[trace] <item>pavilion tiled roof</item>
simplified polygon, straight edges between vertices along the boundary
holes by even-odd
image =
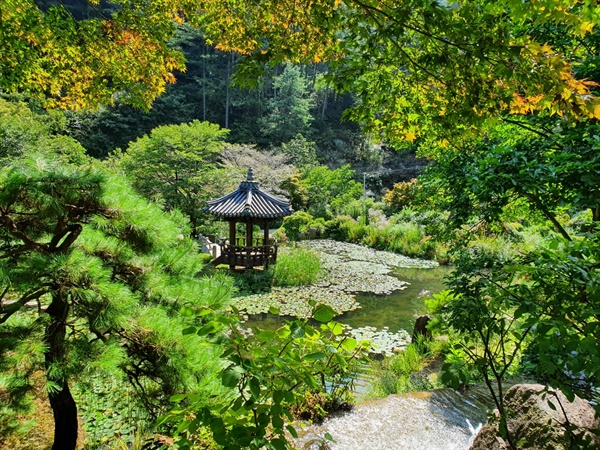
[[[260,190],[259,183],[253,180],[253,175],[252,168],[249,168],[246,180],[241,182],[237,190],[220,198],[208,201],[208,206],[204,208],[204,211],[222,218],[249,218],[272,219],[284,217],[293,213],[293,209],[288,201],[274,196],[264,191]]]

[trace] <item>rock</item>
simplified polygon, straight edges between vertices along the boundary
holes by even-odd
[[[600,419],[595,417],[595,412],[590,403],[576,396],[573,402],[569,402],[562,392],[553,390],[545,391],[545,386],[536,384],[518,384],[509,389],[504,398],[506,410],[511,410],[514,414],[507,422],[509,433],[513,442],[518,444],[518,449],[563,450],[574,448],[587,449],[600,449],[600,438],[589,430],[600,430]],[[510,446],[506,440],[499,435],[497,421],[483,426],[475,438],[469,450],[509,450]],[[566,429],[568,424],[575,428],[572,437],[577,441],[582,442],[578,445],[572,445]],[[493,412],[498,418],[498,410]],[[556,408],[549,405],[549,400]]]
[[[431,320],[431,316],[427,315],[423,315],[418,317],[415,324],[412,335],[412,342],[416,342],[419,336],[422,336],[426,339],[431,339],[431,331],[427,329],[427,325]]]

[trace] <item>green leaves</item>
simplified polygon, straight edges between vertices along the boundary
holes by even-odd
[[[179,422],[182,432],[190,429],[184,418],[192,412],[201,418],[201,424],[210,428],[217,443],[228,448],[258,449],[263,448],[287,448],[286,431],[292,436],[297,436],[295,429],[288,423],[294,419],[292,411],[302,407],[305,396],[321,393],[341,398],[346,398],[350,381],[356,376],[354,361],[365,358],[367,349],[358,346],[355,339],[343,336],[343,326],[329,320],[336,314],[331,308],[324,305],[314,305],[315,318],[324,323],[318,328],[311,326],[308,321],[299,319],[286,323],[275,330],[252,329],[252,334],[248,335],[241,329],[238,316],[232,315],[227,317],[229,331],[221,338],[225,349],[223,353],[229,364],[221,373],[221,384],[230,390],[226,404],[213,405],[211,414],[198,414],[193,406],[171,412],[171,419]],[[210,321],[203,326],[211,326]]]
[[[195,233],[195,228],[199,223],[202,208],[206,200],[224,194],[219,178],[222,174],[216,163],[218,154],[224,147],[228,130],[222,129],[217,125],[206,122],[193,121],[187,124],[162,126],[156,128],[149,134],[130,144],[125,154],[123,154],[118,163],[132,179],[137,190],[148,198],[159,199],[166,205],[169,210],[178,209],[188,216]]]
[[[242,377],[242,373],[234,367],[230,367],[224,370],[222,374],[222,384],[226,387],[232,388],[237,386]]]
[[[320,322],[325,323],[330,322],[337,314],[332,308],[327,305],[321,304],[316,307],[313,311],[313,315],[314,319]]]

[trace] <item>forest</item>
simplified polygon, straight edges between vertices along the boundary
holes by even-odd
[[[362,400],[425,390],[467,394],[472,386],[482,387],[489,401],[488,422],[505,448],[600,449],[600,31],[600,9],[592,0],[458,0],[243,0],[215,2],[202,0],[4,0],[0,6],[0,448],[13,449],[237,449],[354,448],[324,427],[315,447],[301,446],[303,423],[316,424],[359,406]],[[229,236],[229,223],[206,213],[207,202],[236,190],[250,169],[263,190],[289,201],[294,213],[268,224],[278,244],[277,263],[246,271],[214,264],[205,240]],[[547,409],[564,412],[565,422],[542,426],[541,436],[518,430],[508,388],[523,381],[541,384]],[[407,287],[402,268],[445,274],[439,281],[426,278],[418,302],[400,325],[385,322],[373,333],[378,317],[396,313],[382,305]],[[584,401],[596,414],[591,426],[567,419],[566,402]],[[426,315],[430,323],[410,339],[416,315]],[[361,327],[349,324],[362,311]]]

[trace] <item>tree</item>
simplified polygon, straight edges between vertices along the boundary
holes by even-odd
[[[600,223],[597,180],[600,173],[599,144],[599,129],[596,121],[584,121],[572,124],[563,119],[537,116],[525,122],[527,129],[516,125],[498,127],[476,146],[446,153],[430,168],[424,182],[431,199],[436,191],[442,201],[437,204],[451,210],[450,223],[453,228],[480,222],[499,231],[513,206],[519,204],[520,220],[546,221],[554,231],[533,249],[508,258],[462,248],[456,260],[456,270],[450,278],[451,295],[440,306],[441,321],[460,333],[460,341],[456,346],[480,372],[489,388],[500,414],[500,431],[514,449],[519,448],[508,433],[506,421],[510,412],[504,407],[502,381],[515,372],[520,361],[527,360],[534,365],[533,373],[537,378],[562,391],[571,399],[576,394],[586,397],[599,383],[598,365],[600,334],[600,317],[597,313],[600,297],[597,286],[600,275],[599,253]],[[458,364],[450,362],[444,368],[447,382],[460,383],[462,374]],[[575,428],[569,427],[573,448],[588,448],[590,443],[578,442]],[[561,216],[582,216],[580,223],[569,224]],[[469,240],[470,234],[463,228],[460,233],[464,242]]]
[[[196,235],[202,208],[207,200],[222,192],[219,179],[223,174],[218,170],[217,159],[225,145],[224,141],[228,131],[208,122],[194,121],[188,124],[160,126],[147,135],[130,144],[125,154],[120,157],[118,163],[132,179],[135,188],[145,196],[163,203],[170,210],[177,208],[189,217],[192,228],[192,236]]]
[[[138,107],[149,108],[153,100],[165,90],[165,84],[174,82],[173,70],[184,70],[184,60],[181,53],[168,47],[167,40],[172,36],[176,23],[187,8],[185,2],[170,3],[168,8],[159,2],[144,3],[123,1],[110,2],[110,9],[89,1],[93,13],[91,17],[83,17],[77,9],[78,2],[55,4],[43,9],[31,0],[12,0],[2,6],[2,55],[0,59],[0,88],[12,91],[23,91],[42,98],[47,106],[74,109],[101,104],[113,104],[116,95],[123,101]]]
[[[240,51],[246,57],[240,68],[239,77],[253,78],[265,60],[276,62],[287,60],[295,62],[325,60],[331,63],[331,82],[338,90],[355,92],[359,103],[348,116],[363,123],[370,130],[380,132],[389,140],[431,140],[447,147],[466,133],[477,134],[482,124],[505,113],[526,114],[539,111],[576,117],[600,117],[600,100],[594,96],[593,83],[574,74],[582,48],[569,51],[536,39],[530,24],[562,24],[563,33],[576,39],[588,36],[600,18],[590,2],[564,0],[527,3],[512,1],[463,1],[450,4],[404,0],[383,3],[369,0],[316,0],[300,11],[290,2],[266,0],[260,3],[241,1],[234,9],[225,3],[206,2],[202,20],[208,37],[217,42],[220,49]]]
[[[308,199],[307,207],[307,211],[315,217],[327,217],[348,203],[352,200],[360,198],[362,194],[362,185],[354,180],[354,171],[351,170],[349,165],[345,165],[335,170],[331,170],[325,166],[318,166],[306,169],[302,176],[300,183],[306,190]]]
[[[285,155],[299,168],[304,168],[316,165],[318,161],[316,153],[315,143],[307,140],[302,134],[297,134],[294,138],[287,142],[281,144],[280,151]]]
[[[2,136],[0,180],[0,365],[8,382],[4,387],[17,398],[25,394],[37,371],[42,368],[46,376],[48,395],[55,419],[55,449],[74,449],[77,438],[77,409],[70,390],[71,382],[99,371],[128,378],[148,411],[155,414],[163,409],[166,399],[179,389],[220,390],[209,382],[219,368],[217,351],[189,352],[203,341],[197,336],[181,337],[182,329],[197,321],[191,317],[206,305],[216,310],[227,295],[230,285],[226,278],[204,279],[197,276],[203,265],[194,243],[185,237],[190,232],[186,220],[177,211],[166,215],[159,207],[136,195],[123,178],[112,174],[87,158],[81,146],[59,134],[62,115],[36,114],[21,104],[9,104],[0,100],[0,132]],[[178,315],[181,309],[187,312],[187,318]]]
[[[260,183],[261,188],[276,195],[288,195],[287,191],[282,188],[282,184],[294,173],[295,169],[289,162],[288,156],[283,154],[272,151],[259,151],[254,146],[234,145],[228,145],[221,153],[220,160],[224,167],[232,169],[238,177],[229,177],[229,184],[232,190],[237,188],[241,180],[245,179],[249,167],[253,168],[254,179]],[[228,189],[224,185],[223,189]]]
[[[268,113],[261,122],[262,132],[270,142],[276,145],[289,141],[299,134],[306,134],[312,118],[310,111],[313,105],[313,100],[307,96],[307,84],[298,67],[290,64],[286,64],[282,73],[273,79],[273,97],[268,100]]]

